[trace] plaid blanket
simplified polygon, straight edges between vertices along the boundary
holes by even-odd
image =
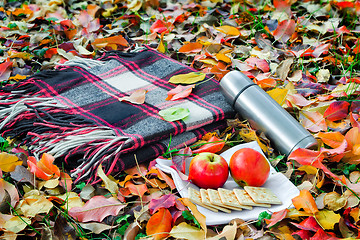
[[[166,101],[167,92],[176,86],[168,82],[172,76],[191,72],[193,69],[149,48],[145,48],[131,53],[125,53],[116,51],[108,52],[96,60],[92,59],[75,58],[58,67],[53,71],[43,71],[13,85],[6,85],[0,89],[0,128],[4,137],[20,137],[34,155],[47,152],[64,161],[72,170],[72,176],[78,181],[86,179],[93,182],[97,167],[101,164],[107,174],[119,172],[135,165],[152,159],[164,153],[168,148],[178,148],[193,143],[207,132],[227,126],[223,119],[233,116],[233,111],[220,92],[216,81],[211,79],[195,87],[191,95],[185,99],[174,101]],[[166,121],[158,114],[159,110],[166,109],[171,107],[182,107],[190,109],[190,114],[186,119],[173,122]],[[119,101],[119,97],[127,96],[139,89],[147,90],[145,103],[140,105]]]

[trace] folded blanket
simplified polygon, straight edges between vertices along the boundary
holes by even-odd
[[[168,82],[172,76],[192,72],[193,69],[149,48],[143,48],[130,54],[116,51],[108,52],[96,60],[90,59],[76,58],[65,63],[53,71],[43,71],[13,85],[6,85],[0,89],[0,128],[4,137],[20,137],[34,155],[38,155],[44,152],[50,153],[57,159],[63,160],[72,170],[72,176],[78,181],[86,179],[93,182],[96,169],[101,163],[107,174],[118,172],[154,158],[162,154],[169,148],[178,148],[192,143],[209,131],[225,127],[224,119],[233,116],[233,111],[220,92],[217,81],[211,79],[195,87],[191,95],[184,99],[173,101],[166,101],[167,92],[176,86]],[[190,115],[183,120],[172,122],[165,121],[157,112],[172,107],[189,108]],[[139,89],[147,90],[145,103],[138,105],[118,100],[122,97],[127,96]]]

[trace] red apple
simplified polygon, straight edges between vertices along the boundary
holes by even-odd
[[[236,151],[231,157],[229,164],[230,172],[232,177],[238,185],[242,187],[245,186],[256,186],[258,187],[263,185],[266,181],[269,175],[270,171],[270,166],[268,162],[264,156],[259,152],[253,149],[249,148],[244,148]]]
[[[228,178],[229,174],[229,168],[227,163],[225,159],[221,156],[214,153],[207,152],[203,152],[195,156],[191,161],[189,169],[189,179],[196,185],[201,188],[209,188],[216,189],[222,187]]]

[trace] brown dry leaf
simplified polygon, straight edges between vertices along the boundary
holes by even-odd
[[[325,192],[324,192],[320,194],[316,197],[315,201],[318,208],[319,210],[320,208],[320,210],[325,208],[325,206],[324,199],[327,193]]]
[[[17,207],[23,213],[25,217],[34,217],[38,214],[42,213],[46,213],[46,214],[50,211],[53,206],[53,203],[48,200],[45,196],[32,195],[27,197],[23,200],[20,201]]]
[[[355,184],[358,183],[360,180],[360,171],[354,171],[350,173],[349,178],[349,180],[352,181],[350,182]]]
[[[324,203],[326,207],[330,210],[335,211],[342,209],[346,204],[347,203],[347,199],[336,192],[329,192],[331,193],[327,193],[324,198]]]
[[[7,220],[5,224],[4,223],[4,228],[9,231],[16,233],[17,233],[23,230],[28,226],[26,225],[31,225],[31,220],[28,218],[20,216],[15,216],[8,220]]]
[[[352,208],[355,207],[359,205],[360,201],[357,195],[356,197],[350,190],[346,190],[343,194],[342,196],[343,196],[347,199],[347,203],[344,208],[345,209],[350,208],[348,207]]]
[[[206,239],[210,240],[220,240],[225,239],[230,240],[235,239],[235,238],[237,231],[237,225],[234,221],[232,225],[226,225],[221,233],[216,236],[209,238]]]
[[[294,60],[293,58],[288,58],[284,60],[283,60],[276,69],[277,76],[282,80],[285,80],[287,77],[290,70],[290,68]]]
[[[117,99],[120,101],[126,101],[135,104],[143,104],[145,101],[145,95],[147,92],[147,91],[143,89],[140,89],[135,91],[129,96],[122,97]]]
[[[83,228],[90,230],[94,233],[97,234],[99,234],[104,231],[107,230],[118,227],[118,225],[115,225],[113,226],[101,223],[91,222],[93,223],[79,223],[79,225]]]

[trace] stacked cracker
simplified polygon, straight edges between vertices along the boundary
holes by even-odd
[[[199,191],[190,187],[188,190],[189,199],[195,204],[199,205],[208,209],[215,212],[222,211],[227,213],[231,213],[231,210],[241,211],[242,209],[246,209],[250,210],[254,207],[261,207],[270,208],[272,204],[283,204],[274,193],[270,189],[261,187],[257,187],[245,186],[243,190],[239,189],[227,190],[229,189],[219,188],[218,190],[210,189],[201,189]]]

